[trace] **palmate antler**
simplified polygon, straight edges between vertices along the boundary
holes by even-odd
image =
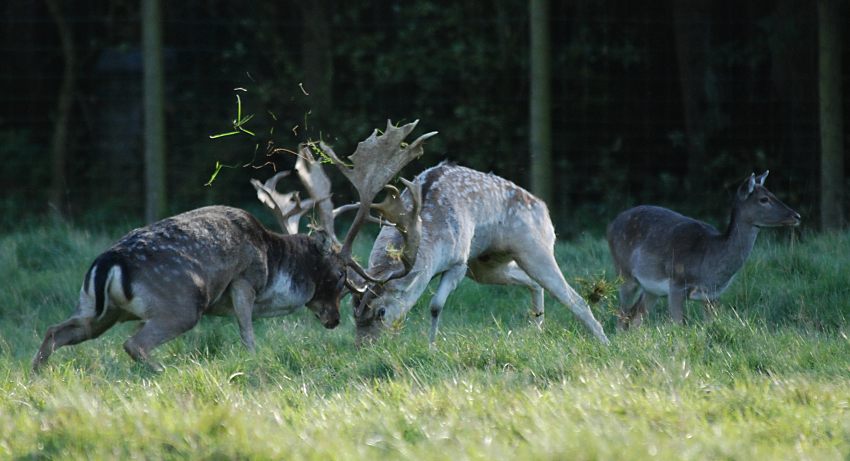
[[[298,149],[298,158],[295,168],[301,181],[311,198],[302,202],[296,192],[281,194],[274,189],[278,181],[291,172],[278,173],[264,184],[251,180],[261,201],[271,208],[282,228],[291,233],[296,233],[299,218],[313,206],[317,207],[320,226],[337,244],[333,223],[335,216],[342,212],[357,208],[357,213],[342,244],[339,255],[352,270],[369,282],[382,283],[407,274],[414,265],[421,235],[421,185],[401,179],[410,192],[412,205],[410,210],[405,208],[399,189],[387,184],[411,161],[423,154],[423,142],[438,133],[432,132],[422,135],[410,144],[405,143],[404,139],[418,125],[418,120],[400,127],[394,126],[390,120],[383,134],[376,129],[368,138],[359,143],[354,153],[348,157],[350,164],[341,160],[331,147],[320,141],[301,144]],[[402,253],[403,268],[380,280],[373,278],[351,257],[352,245],[363,224],[367,220],[384,225],[388,224],[396,227],[404,238],[405,244]],[[347,205],[334,210],[331,201],[331,183],[315,156],[314,151],[331,160],[354,186],[359,195],[360,203]],[[382,203],[372,204],[376,196],[385,187],[388,191],[386,199]],[[375,209],[382,218],[376,218],[370,215],[370,209]],[[357,289],[349,283],[351,289]]]
[[[339,244],[334,231],[334,212],[331,198],[331,181],[324,171],[320,162],[315,159],[312,149],[317,148],[315,143],[301,143],[298,148],[298,158],[295,165],[295,169],[302,184],[316,204],[319,226],[335,243]]]
[[[375,197],[403,167],[423,153],[422,143],[438,133],[430,132],[422,135],[410,144],[406,144],[404,140],[417,126],[418,120],[400,127],[395,126],[388,120],[386,129],[381,135],[377,129],[365,140],[359,143],[354,153],[348,157],[350,165],[344,162],[327,146],[322,146],[326,153],[357,190],[360,200],[360,205],[340,252],[342,257],[350,259],[353,241],[368,216]],[[414,205],[415,212],[406,217],[400,202],[400,195],[397,189],[393,188],[396,198],[388,203],[398,202],[398,206],[392,206],[386,203],[379,205],[377,209],[383,212],[383,217],[404,229],[406,253],[409,257],[406,265],[412,266],[419,240],[418,228],[415,221],[419,219],[418,210],[421,205]],[[412,196],[421,195],[411,191]]]

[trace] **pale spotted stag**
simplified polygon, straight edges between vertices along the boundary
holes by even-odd
[[[381,283],[368,282],[362,293],[352,296],[358,344],[374,339],[386,327],[400,321],[420,297],[434,276],[441,276],[437,290],[430,302],[431,321],[430,344],[434,345],[440,317],[448,296],[466,275],[480,283],[525,286],[532,295],[531,312],[538,325],[542,325],[544,310],[544,290],[568,307],[599,341],[608,344],[608,339],[586,302],[565,280],[554,257],[555,233],[545,203],[515,184],[498,176],[447,163],[443,163],[421,173],[413,182],[397,204],[400,213],[411,217],[422,216],[408,228],[417,228],[418,248],[406,248],[404,240],[408,233],[397,226],[385,226],[380,232],[371,251],[367,272],[375,279],[386,279],[388,274],[407,272],[404,276]]]
[[[140,329],[124,343],[124,349],[132,358],[158,371],[162,367],[150,357],[153,349],[194,327],[203,315],[235,315],[243,343],[252,351],[255,346],[252,318],[287,314],[305,304],[328,329],[339,325],[339,302],[350,282],[347,274],[354,272],[375,282],[351,257],[351,245],[376,194],[408,162],[422,153],[422,142],[435,133],[429,133],[408,144],[402,141],[417,126],[415,122],[401,127],[389,125],[383,134],[374,133],[359,144],[349,159],[352,166],[340,165],[362,198],[358,214],[340,249],[330,236],[282,235],[269,231],[253,216],[240,209],[223,206],[204,207],[174,216],[130,232],[97,258],[86,273],[75,312],[68,320],[48,328],[43,342],[32,362],[33,370],[40,369],[56,349],[98,337],[119,321],[141,320]],[[278,202],[276,207],[279,223],[288,223],[290,218],[304,212],[304,206],[291,207]],[[266,198],[272,201],[279,197],[267,192]]]

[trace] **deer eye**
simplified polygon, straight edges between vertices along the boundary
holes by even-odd
[[[763,204],[767,204],[769,201],[768,197],[761,197],[759,200],[760,203]]]

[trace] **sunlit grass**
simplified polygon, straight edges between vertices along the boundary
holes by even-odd
[[[353,348],[353,324],[348,317],[337,330],[326,331],[307,314],[256,321],[258,353],[244,351],[233,319],[210,319],[155,352],[167,370],[158,376],[131,361],[120,347],[134,327],[122,324],[99,339],[58,351],[40,375],[29,373],[29,361],[48,325],[63,320],[72,310],[83,275],[92,259],[117,236],[66,228],[36,228],[0,237],[0,277],[5,282],[0,299],[0,458],[126,459],[130,458],[381,459],[846,459],[850,454],[850,343],[847,332],[850,235],[808,237],[790,244],[784,236],[761,239],[752,258],[721,301],[716,321],[702,321],[697,304],[688,307],[693,320],[686,328],[670,325],[663,302],[657,305],[644,328],[621,334],[614,332],[615,281],[603,239],[588,237],[558,247],[558,258],[568,280],[585,295],[602,285],[595,311],[612,338],[611,347],[600,346],[564,309],[548,298],[546,326],[542,333],[528,323],[529,292],[520,288],[480,286],[466,280],[447,303],[436,350],[429,350],[427,298],[411,311],[401,331],[359,351]]]

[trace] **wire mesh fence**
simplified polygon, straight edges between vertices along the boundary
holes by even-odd
[[[247,6],[231,2],[190,0],[163,4],[166,101],[168,202],[171,213],[214,202],[253,207],[249,177],[267,178],[275,169],[290,168],[295,159],[285,154],[266,155],[272,146],[293,149],[299,141],[322,138],[344,153],[389,118],[399,122],[420,118],[422,128],[441,132],[405,174],[411,175],[444,159],[497,173],[528,187],[529,13],[525,1],[398,2],[382,1],[358,5],[329,2],[258,2]],[[807,217],[817,213],[819,137],[818,125],[817,16],[812,2],[784,0],[747,2],[711,1],[638,3],[622,0],[585,1],[553,2],[550,9],[554,198],[549,205],[561,235],[600,229],[617,211],[637,202],[655,202],[722,221],[734,184],[753,170],[771,169],[772,188]],[[13,225],[17,217],[47,213],[48,187],[55,178],[53,144],[63,79],[74,74],[62,197],[71,218],[141,217],[143,204],[141,28],[137,2],[118,0],[58,2],[62,15],[52,15],[44,2],[8,0],[0,18],[2,67],[0,71],[0,164],[5,225]],[[243,110],[256,116],[249,123],[256,136],[208,137],[231,128],[236,105],[234,88],[242,88]],[[224,168],[212,186],[205,186],[217,162],[237,168]],[[348,199],[350,191],[340,182],[338,200]],[[844,47],[844,82],[849,71]]]

